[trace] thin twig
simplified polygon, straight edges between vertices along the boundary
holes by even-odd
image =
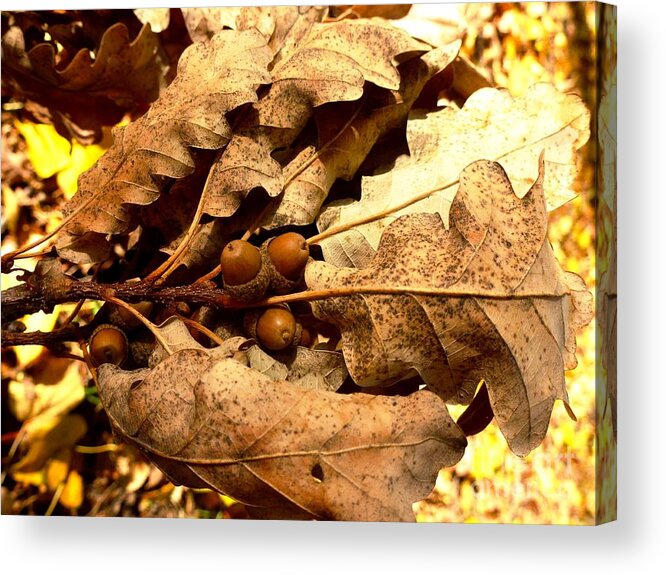
[[[208,172],[196,210],[189,228],[185,236],[171,256],[143,280],[149,282],[154,282],[158,285],[164,282],[177,267],[181,259],[181,256],[189,245],[196,232],[201,220],[208,195],[209,186],[214,169],[220,159],[225,148],[221,148],[217,153]]]
[[[220,345],[224,344],[224,340],[222,339],[209,329],[203,325],[191,319],[180,316],[177,316],[182,322],[205,335],[212,341]]]
[[[0,484],[3,484],[8,472],[10,465],[9,465],[13,459],[18,449],[26,434],[26,421],[24,421],[21,426],[8,452],[6,460],[3,464],[3,469],[0,480]]]
[[[104,444],[97,446],[86,446],[78,445],[74,446],[74,451],[78,453],[85,454],[99,454],[109,452],[114,452],[119,449],[118,445],[114,444]]]
[[[211,280],[220,274],[221,270],[221,264],[218,264],[216,267],[205,275],[197,279],[192,285],[198,285],[206,282],[207,281]]]
[[[45,513],[45,516],[51,516],[61,496],[65,486],[65,481],[63,481],[58,484],[53,497]]]

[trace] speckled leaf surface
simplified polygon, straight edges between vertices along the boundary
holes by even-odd
[[[341,122],[335,114],[329,114],[318,122],[320,140],[318,145],[298,156],[284,170],[290,176],[284,190],[284,196],[278,208],[265,225],[269,227],[294,224],[303,225],[315,221],[328,194],[336,179],[351,180],[373,147],[381,137],[403,122],[424,86],[433,76],[446,68],[455,58],[460,47],[459,41],[431,51],[404,64],[401,68],[401,83],[399,89],[392,92],[386,100],[380,104],[369,99],[343,129],[340,128]]]
[[[422,391],[407,397],[384,397],[361,394],[343,395],[317,390],[305,390],[288,382],[274,380],[246,366],[234,342],[212,350],[183,350],[171,355],[154,368],[128,372],[106,363],[98,369],[99,396],[117,433],[140,449],[176,483],[216,489],[247,505],[251,515],[260,518],[320,519],[371,521],[413,521],[412,503],[429,495],[440,468],[455,464],[462,456],[467,440],[450,417],[443,401],[432,392]]]
[[[382,88],[396,90],[400,85],[400,76],[397,67],[397,57],[406,54],[417,55],[428,50],[427,46],[381,20],[377,20],[347,21],[330,24],[313,23],[309,34],[278,62],[271,71],[272,83],[267,93],[254,105],[251,113],[246,115],[223,153],[211,170],[203,210],[212,216],[227,217],[234,214],[250,190],[261,186],[272,198],[282,193],[285,184],[281,164],[270,155],[276,150],[289,147],[311,118],[314,108],[330,102],[344,102],[358,100],[363,96],[365,83],[370,82]],[[337,117],[339,125],[344,125],[347,117]],[[293,34],[301,34],[300,27],[292,27]],[[288,35],[283,41],[287,42],[292,38]]]
[[[424,195],[421,199],[392,213],[387,217],[358,226],[321,242],[326,261],[339,266],[364,267],[373,255],[385,227],[397,217],[410,213],[438,213],[446,225],[452,200],[458,188],[459,173],[471,162],[482,159],[497,161],[506,172],[518,196],[522,197],[537,179],[539,158],[543,151],[546,170],[542,184],[548,209],[559,207],[574,197],[572,190],[576,169],[577,151],[589,138],[590,114],[582,100],[574,94],[562,94],[549,84],[536,84],[522,97],[513,98],[507,91],[485,87],[472,93],[461,110],[449,107],[425,114],[419,111],[412,111],[406,127],[410,155],[398,158],[393,169],[381,175],[362,178],[362,200],[341,205],[333,204],[322,211],[317,223],[321,232],[335,225],[356,221],[360,216],[380,212]]]
[[[317,316],[338,325],[342,333],[343,350],[350,374],[357,384],[367,386],[386,384],[417,374],[446,401],[469,402],[481,378],[486,381],[495,417],[513,452],[524,455],[540,443],[546,432],[555,399],[567,399],[563,370],[575,367],[575,329],[591,319],[591,297],[579,277],[561,271],[547,239],[546,207],[543,194],[543,171],[531,189],[519,199],[503,169],[497,162],[477,161],[465,169],[460,178],[460,187],[451,207],[450,228],[446,229],[439,214],[416,214],[403,216],[386,228],[372,263],[364,269],[338,268],[323,262],[310,262],[305,273],[309,289],[341,289],[357,295],[328,298],[313,304]]]

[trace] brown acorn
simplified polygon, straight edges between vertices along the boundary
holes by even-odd
[[[124,332],[116,326],[109,324],[102,324],[96,328],[89,340],[89,351],[93,364],[96,367],[104,363],[111,363],[118,366],[122,365],[125,361],[127,357],[129,347],[127,338]]]
[[[155,346],[155,338],[151,333],[146,330],[133,337],[129,345],[129,358],[131,361],[131,368],[134,369],[148,366],[148,360]]]
[[[305,347],[312,347],[317,341],[317,335],[315,330],[310,326],[302,325],[301,335],[299,340],[298,345]]]
[[[245,314],[244,323],[247,334],[258,341],[265,348],[272,351],[279,351],[293,345],[297,345],[301,339],[302,327],[287,306],[273,306],[260,310],[251,310]]]
[[[225,290],[238,301],[250,303],[261,299],[265,294],[270,282],[270,274],[265,264],[263,251],[244,240],[233,240],[226,245],[222,251],[220,259],[222,276]]]
[[[287,232],[266,241],[262,246],[270,272],[270,288],[273,293],[278,294],[290,293],[299,289],[302,283],[305,267],[309,258],[309,248],[304,237],[296,232]]]
[[[309,248],[306,240],[302,235],[295,232],[289,232],[280,235],[272,239],[268,244],[267,251],[276,270],[284,277],[289,280],[294,281],[301,278],[309,257]]]
[[[216,310],[209,306],[204,305],[199,308],[191,315],[190,319],[206,327],[210,328],[214,323],[217,315]],[[195,341],[205,347],[211,347],[211,342],[209,337],[202,332],[187,324],[187,329]]]

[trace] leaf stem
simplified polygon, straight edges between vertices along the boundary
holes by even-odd
[[[567,293],[553,294],[535,293],[531,292],[516,294],[507,293],[503,294],[474,294],[467,291],[459,291],[446,288],[424,287],[363,285],[365,286],[352,286],[314,290],[310,290],[277,296],[272,296],[251,304],[243,304],[243,307],[263,307],[271,305],[301,301],[313,301],[337,297],[347,297],[357,295],[410,295],[458,297],[463,298],[475,297],[494,300],[515,300],[537,298],[559,298]]]
[[[146,277],[143,281],[150,282],[154,282],[158,285],[164,282],[175,270],[181,260],[182,255],[191,242],[194,236],[202,218],[208,194],[209,186],[214,169],[216,165],[219,161],[225,148],[221,148],[217,153],[208,172],[196,210],[189,228],[185,236],[171,256],[163,263]]]
[[[435,193],[443,190],[460,182],[458,178],[435,188],[427,190],[400,203],[375,213],[364,216],[352,221],[329,228],[318,234],[307,239],[308,245],[316,244],[323,240],[358,226],[378,220],[388,216],[430,196]]]
[[[218,264],[215,268],[203,276],[197,279],[193,284],[194,285],[205,283],[207,281],[211,280],[220,274],[221,270],[221,264]]]
[[[178,317],[182,322],[207,336],[210,340],[219,345],[223,344],[225,340],[222,339],[204,325],[191,319],[180,316]]]

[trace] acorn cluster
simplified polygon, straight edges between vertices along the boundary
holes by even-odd
[[[174,315],[188,318],[212,331],[222,339],[242,335],[253,338],[268,352],[280,351],[295,345],[310,347],[317,343],[319,327],[312,315],[308,304],[295,305],[293,311],[287,304],[273,305],[263,308],[251,308],[246,311],[217,310],[204,305],[192,310],[188,304],[180,302],[158,305],[148,302],[136,302],[131,306],[158,326]],[[227,293],[240,302],[248,304],[254,303],[272,294],[281,295],[302,289],[305,267],[310,255],[308,245],[304,237],[296,232],[288,232],[269,239],[259,247],[243,240],[233,240],[224,247],[220,255],[221,283]],[[93,364],[111,363],[126,368],[132,368],[150,365],[154,347],[154,339],[137,318],[125,308],[106,303],[101,316],[102,322],[89,339],[89,353]],[[207,346],[212,344],[207,335],[188,325],[191,334],[200,344]]]
[[[287,232],[266,241],[260,248],[244,240],[235,240],[228,243],[221,252],[221,271],[224,288],[234,299],[246,303],[254,303],[270,294],[280,295],[296,291],[302,287],[305,267],[310,255],[308,245],[304,237],[296,232]],[[243,322],[246,335],[255,339],[268,351],[279,351],[294,345],[311,345],[316,339],[311,328],[304,328],[302,322],[295,316],[287,305],[281,305],[255,310],[251,310],[246,313]]]
[[[304,236],[294,232],[289,232],[266,241],[260,248],[244,240],[234,240],[228,243],[222,251],[220,260],[222,277],[225,290],[236,300],[247,303],[253,303],[264,297],[267,293],[284,294],[295,291],[302,283],[305,266],[309,258],[309,249]]]

